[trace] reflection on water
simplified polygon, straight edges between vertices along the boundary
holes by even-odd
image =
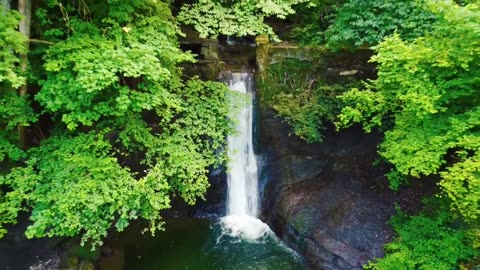
[[[114,255],[100,260],[100,270],[248,270],[299,270],[308,269],[298,255],[286,247],[272,234],[266,234],[261,241],[241,241],[237,238],[224,233],[223,227],[218,223],[214,223],[205,219],[184,218],[168,219],[166,226],[166,231],[158,233],[154,238],[148,234],[142,235],[139,228],[133,227],[115,237],[105,244],[113,249]]]

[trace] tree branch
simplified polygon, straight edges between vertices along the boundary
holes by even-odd
[[[37,43],[44,44],[53,45],[54,43],[49,41],[38,39],[29,39],[28,41],[31,43]]]

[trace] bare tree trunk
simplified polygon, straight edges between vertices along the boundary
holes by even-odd
[[[19,26],[19,30],[26,38],[26,42],[27,52],[20,54],[20,65],[21,71],[24,75],[27,71],[28,63],[28,51],[30,35],[31,27],[31,14],[32,4],[31,0],[18,0],[18,10],[24,17],[20,22]],[[26,144],[25,127],[20,124],[18,127],[18,136],[20,144],[22,148],[26,148]],[[28,85],[26,84],[19,89],[19,96],[26,96],[27,92]]]

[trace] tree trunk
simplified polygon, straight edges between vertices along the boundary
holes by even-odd
[[[31,14],[32,4],[31,0],[18,0],[18,11],[22,14],[24,18],[20,22],[19,26],[19,30],[26,38],[26,42],[27,52],[20,54],[20,65],[21,71],[25,76],[27,71],[28,65],[28,51],[30,35],[31,27]],[[22,148],[26,148],[26,144],[25,127],[19,124],[18,129],[18,136],[20,144]],[[28,87],[27,83],[19,89],[19,96],[26,96]]]

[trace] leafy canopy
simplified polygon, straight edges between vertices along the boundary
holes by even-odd
[[[96,1],[64,2],[50,0],[37,11],[37,20],[42,23],[42,38],[54,43],[43,52],[43,69],[33,76],[41,87],[34,96],[44,114],[54,119],[54,128],[48,131],[53,135],[26,153],[24,162],[0,177],[0,233],[5,233],[4,224],[15,223],[19,211],[32,209],[30,218],[33,223],[26,231],[27,237],[62,236],[82,235],[82,242],[91,241],[94,246],[99,244],[112,225],[118,230],[124,229],[132,219],[142,218],[149,221],[152,234],[162,226],[160,211],[169,207],[172,197],[180,196],[191,205],[204,194],[209,184],[206,176],[209,168],[225,164],[225,136],[233,131],[233,125],[227,117],[231,107],[238,103],[236,98],[222,83],[204,82],[194,78],[184,82],[178,63],[193,61],[193,57],[181,51],[177,39],[179,29],[170,11],[169,1]]]
[[[283,19],[287,16],[295,12],[293,6],[300,3],[307,2],[309,0],[235,0],[231,1],[219,0],[201,0],[194,4],[186,4],[182,7],[178,16],[178,20],[188,25],[192,25],[202,38],[215,37],[221,34],[225,35],[244,36],[249,35],[268,34],[274,39],[276,36],[271,27],[266,24],[264,19],[268,17],[275,17]]]
[[[404,40],[411,40],[422,35],[431,30],[431,26],[435,19],[432,13],[425,9],[425,2],[422,0],[379,0],[375,1],[353,0],[348,0],[342,5],[338,7],[337,11],[332,23],[325,32],[325,37],[327,46],[335,50],[349,48],[353,48],[376,45],[381,42],[384,38],[397,32]]]
[[[431,4],[431,9],[438,17],[432,32],[411,42],[403,41],[399,34],[389,37],[376,48],[377,55],[371,59],[378,64],[378,79],[370,82],[365,90],[353,89],[340,97],[347,105],[339,116],[338,126],[348,126],[355,122],[363,123],[367,131],[376,126],[386,125],[385,140],[380,146],[380,154],[395,166],[395,170],[391,175],[392,187],[398,187],[406,176],[415,177],[436,174],[441,176],[440,186],[452,201],[452,207],[457,210],[468,220],[474,221],[480,219],[480,98],[478,90],[480,86],[480,10],[479,4],[473,4],[463,7],[449,2],[439,1]]]
[[[312,0],[299,4],[296,8],[296,13],[290,16],[291,19],[294,23],[294,27],[291,34],[292,39],[302,45],[319,45],[325,43],[325,32],[332,22],[332,16],[334,15],[338,5],[344,1],[332,0]]]

